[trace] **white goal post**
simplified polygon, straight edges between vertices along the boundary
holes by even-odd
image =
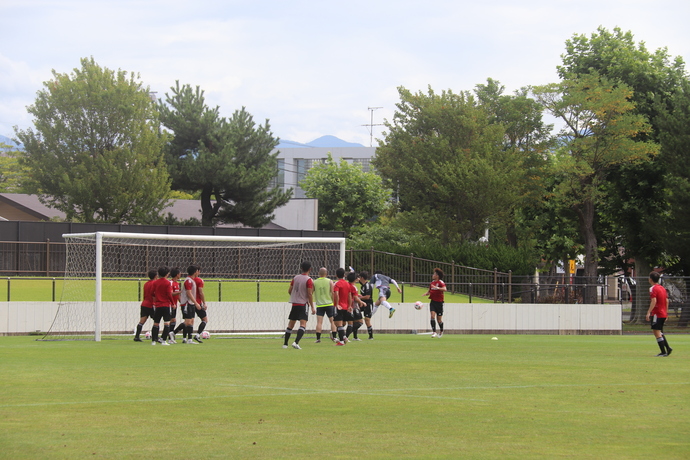
[[[105,336],[130,336],[139,319],[140,300],[131,300],[131,294],[118,296],[124,284],[117,281],[147,281],[146,273],[161,266],[179,267],[184,281],[189,264],[201,267],[201,277],[226,280],[245,280],[288,281],[298,273],[301,262],[307,260],[312,263],[313,272],[323,265],[332,275],[338,267],[345,267],[345,238],[189,235],[104,232],[63,234],[67,244],[65,278],[62,294],[52,326],[42,340],[100,340]],[[268,315],[273,315],[272,306],[247,304],[248,302],[219,302],[209,308],[210,331],[274,332],[281,330]],[[278,314],[282,327],[286,316]]]

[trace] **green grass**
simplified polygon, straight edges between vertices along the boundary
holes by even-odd
[[[124,340],[96,342],[37,342],[29,337],[0,337],[0,387],[6,389],[0,407],[0,457],[16,459],[53,458],[223,458],[277,459],[282,458],[398,458],[566,458],[687,459],[690,455],[690,369],[687,358],[690,336],[668,336],[675,353],[667,358],[653,358],[658,349],[652,336],[518,336],[456,335],[446,334],[441,340],[425,335],[377,335],[374,341],[355,342],[341,348],[304,337],[302,350],[282,349],[280,339],[211,339],[200,345],[156,346]]]
[[[204,290],[208,302],[214,302],[218,300],[244,302],[257,301],[257,296],[262,301],[285,301],[288,297],[287,290],[289,286],[289,281],[262,281],[257,285],[256,281],[222,281],[206,280]],[[58,302],[61,298],[64,283],[64,279],[40,278],[12,278],[10,282],[9,290],[11,301],[53,301],[53,294]],[[122,280],[105,280],[103,284],[103,300],[108,301],[122,300],[127,301],[138,301],[143,292],[143,281],[124,279]],[[426,288],[411,286],[404,286],[405,302],[412,302],[423,299],[422,295],[426,292]],[[468,303],[468,297],[464,295],[446,293],[446,303]],[[0,279],[0,301],[7,301],[7,279]],[[400,302],[401,295],[394,290],[390,302]],[[94,288],[92,286],[89,291],[83,294],[86,300],[93,297]],[[487,300],[473,297],[472,302],[490,302]],[[92,282],[82,282],[91,286]]]

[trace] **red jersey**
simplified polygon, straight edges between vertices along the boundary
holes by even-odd
[[[342,310],[347,310],[350,306],[349,299],[349,295],[352,291],[352,287],[356,293],[356,288],[344,279],[340,279],[335,283],[333,291],[338,293],[338,304],[336,305],[337,309]]]
[[[204,282],[201,278],[197,276],[197,277],[193,279],[196,284],[196,299],[198,304],[203,305],[202,299],[201,296],[201,290],[204,286]]]
[[[430,283],[429,294],[429,300],[439,302],[444,302],[444,291],[442,290],[432,289],[433,287],[437,287],[441,288],[445,287],[444,281],[439,279],[440,280],[435,280]]]
[[[171,280],[173,299],[174,301],[172,305],[173,307],[177,307],[180,296],[180,285],[178,281],[172,280]]]
[[[165,278],[160,278],[155,281],[154,286],[154,307],[170,307],[174,305],[174,300],[172,295],[173,289],[172,285],[169,279]]]
[[[189,304],[193,304],[195,299],[197,298],[197,293],[196,284],[192,278],[186,278],[183,283],[183,287],[182,291],[180,295],[180,304],[184,305]]]
[[[659,318],[667,318],[667,308],[668,306],[666,289],[662,285],[656,284],[651,286],[650,291],[650,300],[656,297],[656,303],[654,308],[651,313],[651,315],[655,315]]]
[[[141,306],[146,307],[153,308],[154,297],[153,299],[154,282],[157,280],[153,279],[155,280],[150,280],[145,283],[143,287],[143,300]]]

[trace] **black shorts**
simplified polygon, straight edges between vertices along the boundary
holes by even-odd
[[[292,308],[288,317],[289,320],[296,321],[308,321],[308,305],[295,305],[293,304]]]
[[[155,324],[159,324],[161,322],[161,318],[165,322],[169,322],[172,316],[172,307],[156,307],[153,314],[152,318]]]
[[[435,312],[438,316],[443,316],[444,308],[444,302],[434,301],[430,301],[429,305],[430,309],[431,312]]]
[[[171,308],[171,321],[176,321],[176,319],[178,308],[179,307],[175,306]]]
[[[140,306],[140,317],[153,317],[154,311],[155,310],[151,307]]]
[[[354,308],[352,314],[354,322],[355,321],[361,321],[363,318],[362,312],[361,312],[360,308]]]
[[[363,307],[361,307],[361,314],[366,318],[371,318],[373,313],[372,312],[372,307],[371,305],[367,305]]]
[[[316,315],[321,317],[326,316],[329,318],[333,318],[335,315],[335,307],[331,305],[331,306],[316,307]]]
[[[663,328],[666,318],[658,318],[655,314],[652,318],[651,324],[651,328],[652,330],[656,330],[663,331]]]
[[[187,319],[194,319],[196,314],[196,308],[194,304],[193,303],[189,303],[182,306],[182,318],[186,320]]]
[[[195,309],[197,316],[201,319],[205,319],[207,316],[207,310],[206,310],[202,308],[197,310]]]
[[[335,321],[346,322],[353,321],[354,319],[352,314],[348,310],[344,310],[338,309],[334,319]]]
[[[386,299],[389,299],[391,295],[391,291],[389,287],[385,286],[383,286],[379,288],[379,298],[383,296],[385,296]]]

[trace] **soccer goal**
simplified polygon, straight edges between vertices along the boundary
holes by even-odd
[[[146,273],[161,266],[180,267],[183,283],[188,265],[200,266],[202,279],[251,280],[264,280],[274,282],[285,281],[285,302],[208,302],[209,331],[225,333],[247,333],[276,332],[284,329],[287,314],[281,311],[288,308],[287,287],[290,279],[298,273],[301,261],[311,261],[314,276],[319,267],[325,267],[333,274],[338,267],[345,267],[345,238],[224,236],[214,236],[96,232],[63,235],[67,245],[65,280],[62,295],[51,327],[42,340],[99,340],[109,337],[130,337],[139,319],[140,300],[121,300],[118,291],[127,281],[148,280]]]

